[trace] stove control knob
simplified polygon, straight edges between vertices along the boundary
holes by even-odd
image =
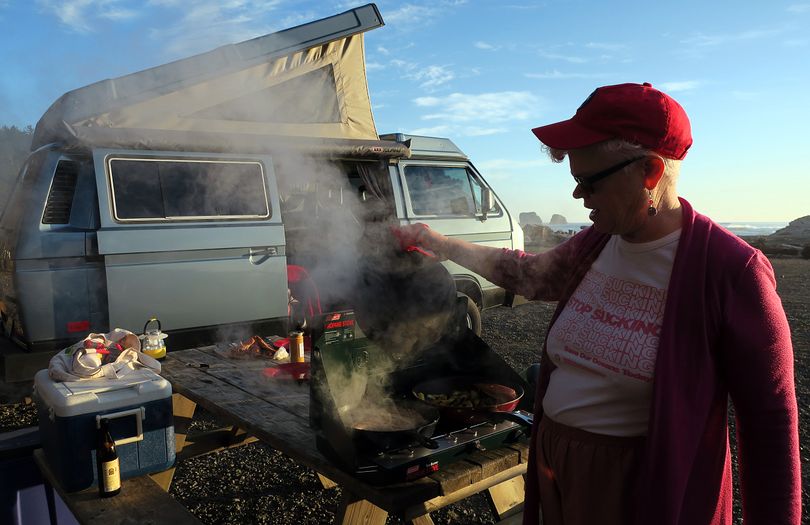
[[[468,445],[469,450],[472,451],[484,451],[487,449],[481,444],[480,440],[475,440]]]

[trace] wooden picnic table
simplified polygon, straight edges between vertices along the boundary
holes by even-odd
[[[163,363],[162,375],[171,382],[175,394],[185,398],[185,403],[175,401],[175,414],[189,420],[196,405],[200,405],[227,423],[235,425],[298,462],[316,471],[325,486],[340,485],[344,499],[336,515],[336,524],[384,524],[389,513],[421,525],[432,524],[430,512],[485,490],[498,520],[522,510],[524,480],[528,451],[526,444],[518,444],[493,450],[476,452],[468,458],[451,464],[430,476],[404,483],[379,487],[362,482],[327,459],[316,447],[315,433],[309,426],[309,386],[307,382],[300,382],[285,374],[271,377],[264,369],[278,366],[270,359],[232,359],[211,346],[170,352]],[[176,428],[179,451],[183,446],[184,432]],[[171,477],[170,470],[162,482],[167,487]]]

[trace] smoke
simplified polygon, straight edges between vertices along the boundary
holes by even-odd
[[[455,290],[444,268],[397,253],[399,249],[388,228],[396,221],[387,161],[352,154],[344,139],[354,137],[376,138],[363,73],[360,34],[335,43],[281,57],[269,53],[265,62],[260,59],[268,48],[289,49],[298,43],[258,39],[237,50],[252,53],[250,60],[230,62],[238,54],[234,48],[221,49],[117,79],[97,83],[68,94],[54,104],[37,128],[38,141],[65,139],[86,149],[101,147],[160,152],[176,159],[193,151],[192,159],[236,156],[243,160],[271,159],[266,167],[272,223],[282,219],[287,263],[304,268],[317,290],[316,298],[307,295],[314,291],[295,291],[301,304],[319,303],[324,311],[353,307],[363,310],[362,321],[391,358],[383,370],[375,370],[374,381],[367,375],[353,375],[331,387],[341,406],[357,406],[362,399],[389,400],[374,404],[385,413],[395,413],[384,378],[440,338],[448,321],[447,307],[455,298]],[[230,279],[240,279],[236,271],[217,284],[216,310],[229,313],[241,311],[245,301],[255,301],[256,311],[268,304],[264,318],[276,317],[288,294],[283,282],[269,298],[257,293],[244,294]],[[206,176],[204,189],[185,183],[185,196],[172,209],[201,209],[216,217],[220,204],[213,200],[226,195],[243,197],[232,181]],[[247,328],[225,327],[218,333],[219,341],[245,340],[254,334]],[[158,196],[143,199],[148,206],[166,199],[160,181]],[[228,236],[227,228],[212,220],[212,235]],[[167,330],[172,330],[172,311],[159,312]],[[228,225],[253,224],[262,219],[230,219]],[[335,73],[339,60],[347,61],[337,86]],[[212,291],[214,287],[200,275],[200,290]],[[196,295],[187,289],[180,291],[193,302]],[[422,276],[441,270],[433,281]],[[381,184],[365,188],[372,177]],[[277,184],[278,210],[273,204]],[[174,177],[179,187],[186,177]]]
[[[355,429],[375,431],[392,431],[411,430],[429,423],[422,412],[410,407],[408,402],[403,402],[393,390],[392,380],[396,371],[409,361],[402,361],[402,356],[385,352],[375,353],[374,370],[361,369],[335,368],[327,371],[327,382],[314,385],[321,397],[331,398],[334,402],[339,417],[349,434]]]

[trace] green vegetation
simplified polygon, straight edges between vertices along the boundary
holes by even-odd
[[[30,125],[22,129],[16,127],[3,125],[0,129],[0,214],[3,209],[18,174],[30,150],[34,130]]]

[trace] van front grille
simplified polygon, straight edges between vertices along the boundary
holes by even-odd
[[[67,161],[63,160],[58,163],[46,204],[42,220],[42,224],[68,224],[76,185],[78,170],[78,164],[73,161]]]

